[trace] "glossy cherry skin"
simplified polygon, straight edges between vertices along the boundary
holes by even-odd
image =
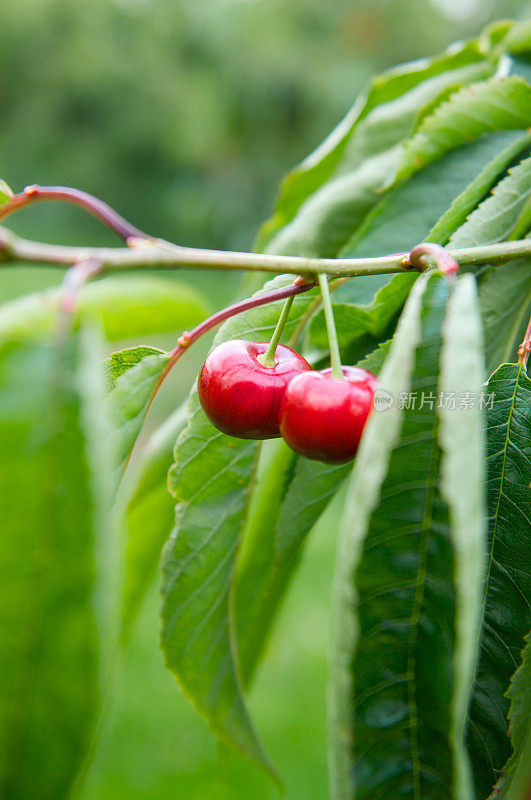
[[[198,379],[198,392],[201,405],[210,421],[220,430],[229,435],[246,439],[263,439],[280,437],[279,416],[281,402],[288,384],[295,376],[312,369],[307,361],[299,354],[287,346],[278,345],[275,352],[276,364],[273,368],[264,366],[256,358],[267,350],[268,343],[256,343],[243,340],[233,340],[222,343],[212,350],[206,358]]]
[[[357,367],[343,366],[344,379],[332,378],[330,369],[305,373],[294,378],[288,386],[282,403],[280,415],[280,428],[282,436],[292,449],[308,458],[332,464],[346,463],[354,458],[367,419],[371,411],[374,392],[378,384],[376,377],[370,372]]]

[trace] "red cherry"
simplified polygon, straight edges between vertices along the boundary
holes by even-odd
[[[268,343],[256,343],[243,340],[232,340],[223,343],[212,350],[206,358],[198,379],[198,392],[201,405],[211,422],[220,430],[229,435],[247,439],[263,439],[280,437],[279,414],[281,402],[288,383],[296,376],[312,368],[302,356],[287,346],[278,345],[275,352],[276,366],[266,367],[256,358],[267,350]]]
[[[374,392],[378,384],[373,374],[361,368],[343,366],[344,379],[332,378],[330,369],[308,372],[296,377],[290,382],[283,399],[280,415],[280,428],[282,436],[292,449],[308,458],[334,464],[346,463],[355,456],[364,426],[371,410]]]

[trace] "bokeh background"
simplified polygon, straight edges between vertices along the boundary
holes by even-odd
[[[17,191],[29,183],[76,185],[102,197],[142,229],[185,245],[250,250],[259,224],[270,214],[282,175],[318,145],[343,116],[371,74],[399,62],[436,53],[454,40],[474,35],[486,24],[501,17],[529,17],[530,5],[517,0],[298,0],[31,0],[3,3],[0,18],[0,175]],[[122,655],[97,744],[80,789],[82,800],[232,800],[278,798],[277,790],[259,770],[234,755],[221,752],[203,722],[181,696],[171,675],[165,671],[157,643],[157,591],[154,585],[141,613],[131,643]],[[322,800],[327,796],[325,698],[328,607],[334,552],[332,507],[314,531],[250,699],[258,727],[287,787],[286,800]],[[76,209],[54,204],[31,207],[8,223],[19,233],[46,241],[94,244],[112,243],[111,235]],[[60,270],[0,268],[0,302],[60,282]],[[203,351],[198,347],[165,390],[150,420],[151,427],[184,397]],[[228,304],[238,290],[239,276],[185,273],[182,277],[208,293],[213,308]]]

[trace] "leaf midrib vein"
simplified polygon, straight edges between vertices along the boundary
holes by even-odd
[[[412,755],[413,779],[413,794],[414,800],[421,799],[421,787],[420,780],[421,768],[418,737],[419,733],[418,724],[418,711],[416,699],[416,679],[415,681],[417,636],[424,594],[424,590],[427,573],[427,565],[428,533],[433,517],[433,502],[435,494],[436,482],[433,474],[438,452],[436,444],[436,424],[430,447],[427,486],[423,517],[420,530],[422,538],[419,550],[419,565],[417,570],[415,595],[410,619],[411,631],[409,642],[409,652],[407,668],[408,680],[408,695],[411,725],[410,730],[410,739]]]
[[[518,390],[521,366],[514,382],[513,391],[507,423],[507,429],[504,442],[504,452],[496,507],[493,517],[494,523],[491,546],[489,554],[489,560],[480,619],[482,628],[485,615],[488,592],[494,556],[494,549],[496,540],[501,499],[504,493],[503,489],[510,431],[512,418],[514,413],[516,395]],[[478,637],[478,650],[479,646],[480,637]]]

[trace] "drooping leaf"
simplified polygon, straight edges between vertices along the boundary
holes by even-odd
[[[126,540],[125,561],[125,573],[122,608],[122,636],[127,638],[143,598],[153,579],[161,556],[162,549],[172,529],[174,521],[174,501],[167,488],[167,474],[173,459],[173,446],[186,424],[186,407],[181,406],[157,429],[152,433],[143,450],[135,480],[124,507],[124,524]]]
[[[119,481],[141,429],[144,418],[155,389],[170,359],[170,353],[153,348],[141,346],[114,353],[104,364],[108,388],[107,405],[112,426],[111,440],[116,456],[117,469],[115,478]]]
[[[448,151],[493,130],[505,129],[524,130],[531,125],[531,86],[521,76],[512,76],[505,78],[495,78],[465,86],[436,108],[432,114],[422,120],[416,132],[405,145],[395,179],[400,182],[424,166],[438,159]]]
[[[245,525],[235,579],[235,610],[240,668],[244,684],[250,683],[269,634],[273,620],[285,591],[298,563],[305,539],[350,470],[352,465],[335,467],[299,458],[281,441],[263,443]]]
[[[286,494],[297,458],[281,439],[262,443],[255,473],[253,490],[250,496],[242,532],[242,542],[233,582],[234,609],[239,669],[244,686],[249,684],[253,676],[259,656],[265,644],[267,634],[281,594],[292,572],[292,566],[275,557],[275,531],[283,498]]]
[[[484,269],[480,278],[479,289],[480,305],[484,327],[487,367],[492,371],[502,362],[511,358],[525,329],[525,322],[531,311],[531,273],[528,260],[521,259],[501,266]],[[531,159],[527,158],[510,170],[506,177],[495,186],[490,196],[471,213],[465,223],[452,234],[449,243],[450,247],[465,248],[486,244],[507,238],[516,223],[517,219],[531,192]]]
[[[352,110],[324,144],[285,180],[275,216],[264,228],[258,246],[272,252],[296,253],[311,256],[335,255],[352,236],[367,214],[379,199],[378,191],[388,182],[397,169],[401,154],[401,142],[407,138],[413,129],[418,112],[449,86],[461,85],[490,76],[496,68],[494,61],[485,58],[476,43],[468,43],[431,60],[415,62],[375,78],[367,93],[358,100]]]
[[[242,703],[239,682],[249,683],[269,632],[272,621],[298,561],[300,547],[342,479],[339,475],[326,486],[319,476],[329,468],[306,462],[306,468],[282,442],[257,443],[229,438],[216,431],[204,417],[194,392],[190,400],[188,426],[176,447],[176,464],[170,472],[170,483],[178,499],[177,524],[164,556],[164,592],[162,641],[168,664],[218,736],[261,759]],[[279,311],[278,307],[267,307],[233,318],[221,329],[216,340],[239,337],[265,341],[272,333]],[[313,303],[314,295],[297,296],[284,336],[293,336]],[[304,497],[302,490],[304,475],[319,488],[319,497]],[[292,544],[279,553],[274,544],[277,535],[293,536]],[[218,689],[219,673],[225,670],[235,678]],[[274,280],[267,288],[283,284],[291,278],[284,276]],[[207,664],[200,653],[210,645],[211,657]],[[241,555],[236,565],[236,550],[243,539]],[[194,585],[198,587],[191,602],[187,599]],[[295,517],[289,514],[295,506],[299,512]],[[199,637],[194,626],[201,626]]]
[[[465,248],[507,240],[521,211],[531,196],[531,158],[527,158],[509,170],[508,175],[495,186],[491,196],[482,202],[470,215],[467,220],[450,238],[450,245],[454,248]]]
[[[476,437],[468,432],[468,423],[477,433],[479,409],[459,408],[445,413],[439,442],[438,363],[442,346],[446,352],[444,364],[452,363],[457,386],[473,393],[479,391],[478,322],[471,286],[458,281],[453,300],[453,339],[440,338],[449,292],[448,283],[437,274],[420,278],[410,295],[379,380],[393,401],[385,411],[374,412],[368,423],[351,477],[341,529],[336,588],[336,610],[330,701],[332,796],[344,800],[400,796],[466,800],[471,797],[462,738],[467,704],[464,689],[472,667],[476,643],[467,636],[473,628],[474,608],[467,605],[467,594],[479,591],[480,585],[465,587],[477,568],[468,566],[465,522],[472,522],[471,549],[477,552],[481,527],[481,500],[477,495],[481,473]],[[457,331],[464,341],[472,342],[472,370],[467,357],[454,359]],[[453,487],[458,479],[470,502],[458,501]],[[466,432],[461,455],[457,438]],[[453,485],[449,478],[449,469],[456,470]]]
[[[385,416],[385,424],[381,423],[382,418],[374,415],[367,424],[357,457],[356,464],[348,489],[343,521],[340,530],[334,600],[333,638],[331,656],[331,680],[328,694],[329,718],[331,796],[333,800],[350,800],[354,797],[352,707],[352,676],[351,672],[353,649],[360,632],[354,616],[355,605],[359,600],[359,595],[352,582],[353,573],[360,556],[361,542],[368,526],[371,514],[378,505],[381,488],[388,470],[391,452],[400,439],[403,413],[394,400]],[[409,392],[416,351],[422,336],[420,317],[426,280],[418,281],[411,293],[391,344],[391,350],[381,377],[383,384],[391,396]],[[359,484],[356,493],[354,481],[362,482],[365,474],[366,480],[365,488]],[[369,459],[367,455],[374,448],[374,456]],[[362,469],[366,461],[367,470]]]
[[[257,448],[254,441],[231,440],[212,427],[193,395],[191,399],[187,428],[180,438],[176,452],[177,464],[170,474],[171,488],[177,499],[176,525],[163,553],[163,597],[161,641],[167,664],[176,677],[184,693],[191,699],[220,739],[236,747],[261,763],[268,764],[253,729],[243,697],[234,654],[234,638],[230,600],[230,586],[240,538],[242,520],[248,500],[249,484],[253,471]],[[232,445],[232,459],[227,459],[226,448]]]
[[[527,150],[531,144],[531,134],[521,136],[517,135],[515,139],[492,159],[477,175],[469,185],[452,203],[449,209],[436,223],[426,237],[428,241],[433,241],[445,245],[453,232],[463,224],[474,209],[519,154]],[[507,131],[493,135],[499,137],[512,136]],[[483,140],[479,140],[475,145],[480,145]]]
[[[510,742],[507,736],[508,700],[504,697],[511,676],[518,665],[524,638],[531,626],[531,571],[529,567],[531,552],[529,537],[531,512],[531,382],[521,365],[503,364],[492,375],[486,388],[487,398],[493,395],[487,418],[487,481],[489,525],[488,536],[488,569],[483,600],[483,628],[477,675],[472,699],[468,737],[478,795],[484,797],[490,793],[504,764],[510,755]]]
[[[390,338],[389,340],[379,344],[378,347],[361,360],[357,365],[377,375],[379,374],[389,353],[392,342]]]
[[[456,799],[474,797],[473,774],[465,747],[466,728],[471,686],[474,677],[477,647],[480,637],[482,590],[485,574],[484,566],[485,539],[485,479],[484,460],[485,452],[481,386],[484,378],[481,319],[477,299],[476,283],[472,276],[463,276],[449,302],[443,330],[443,342],[438,390],[442,397],[458,396],[457,408],[443,402],[438,409],[440,424],[439,440],[442,452],[440,471],[440,495],[448,507],[450,519],[449,533],[453,549],[455,597],[455,638],[452,659],[451,743],[454,769],[453,788]],[[459,406],[459,398],[472,397],[471,407]]]
[[[267,762],[252,726],[242,693],[233,614],[232,579],[252,492],[259,448],[258,442],[225,436],[213,427],[201,409],[194,389],[189,400],[187,427],[177,442],[174,465],[170,471],[169,485],[177,500],[176,525],[164,552],[162,592],[163,596],[161,641],[167,664],[188,696],[207,720],[214,733],[222,740],[236,747],[263,764]],[[281,304],[275,303],[235,316],[223,325],[216,337],[215,343],[236,337],[265,342],[272,335]],[[295,332],[312,301],[312,293],[296,296],[284,334],[285,340]],[[265,285],[267,290],[283,285],[292,280],[289,276],[282,276]]]
[[[345,248],[344,255],[349,257],[382,255],[382,253],[408,251],[416,244],[426,240],[445,245],[452,232],[464,222],[467,216],[485,197],[491,188],[507,169],[530,144],[531,136],[523,135],[521,131],[502,131],[490,132],[477,141],[467,143],[445,154],[436,162],[415,173],[409,180],[386,193]]]
[[[479,294],[485,339],[485,352],[488,371],[496,369],[500,364],[508,361],[515,356],[525,330],[526,322],[531,315],[531,265],[529,260],[517,260],[500,266],[491,268],[481,277],[479,285]]]
[[[526,645],[522,653],[521,664],[513,676],[506,696],[511,702],[509,713],[510,727],[509,728],[513,752],[509,761],[504,767],[502,776],[493,795],[502,800],[527,800],[531,789],[531,632],[526,636]]]
[[[0,512],[2,523],[0,574],[0,672],[0,796],[20,800],[56,800],[67,796],[91,743],[116,637],[116,614],[114,544],[108,510],[106,471],[112,458],[106,434],[98,347],[87,331],[82,330],[62,340],[34,344],[6,338],[0,343]]]
[[[85,286],[81,293],[76,314],[78,320],[96,320],[103,328],[106,338],[110,341],[188,329],[199,323],[210,312],[207,303],[196,290],[183,283],[154,276],[125,276],[109,277]],[[32,338],[49,334],[53,330],[60,301],[61,290],[56,288],[25,295],[4,305],[0,325],[0,334]]]

